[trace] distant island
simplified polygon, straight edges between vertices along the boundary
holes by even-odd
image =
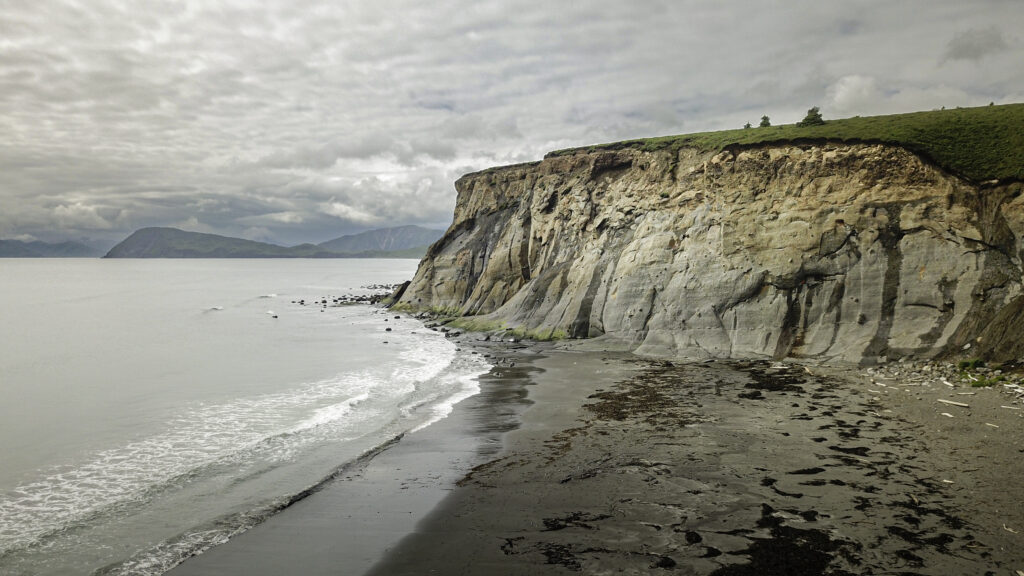
[[[290,247],[255,241],[204,233],[190,232],[168,227],[154,227],[139,229],[107,252],[104,258],[421,258],[431,244],[442,236],[445,232],[413,225],[372,230],[352,235],[346,235],[318,244],[306,244]]]
[[[0,258],[87,258],[96,257],[102,254],[102,250],[74,241],[67,241],[55,243],[50,243],[39,241],[25,241],[6,239],[0,239]]]

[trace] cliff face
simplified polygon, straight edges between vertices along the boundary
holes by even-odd
[[[808,357],[866,363],[910,355],[928,357],[964,350],[1005,360],[1024,358],[1024,301],[1021,268],[1024,232],[1024,198],[1021,183],[976,186],[949,174],[903,149],[878,144],[757,146],[711,154],[685,148],[677,152],[600,151],[548,158],[538,163],[487,170],[460,178],[454,224],[431,249],[400,302],[414,308],[444,308],[542,334],[615,338],[632,344],[640,354],[674,357]]]

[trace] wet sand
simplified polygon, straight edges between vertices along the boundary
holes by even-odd
[[[538,357],[539,348],[501,345],[502,358],[514,355],[524,358],[514,368],[503,364],[480,378],[481,393],[458,404],[450,416],[418,432],[410,433],[380,451],[346,467],[341,474],[318,491],[227,542],[188,559],[168,573],[173,576],[273,576],[298,573],[304,576],[353,575],[365,573],[442,501],[471,467],[495,457],[503,448],[503,434],[519,425],[519,413],[527,407],[527,388],[533,381],[530,375],[538,370],[530,361]]]
[[[502,455],[477,467],[371,574],[645,574],[661,572],[718,575],[903,574],[1015,574],[1024,567],[1024,421],[1021,411],[1000,407],[1016,400],[994,389],[901,387],[895,378],[882,387],[861,370],[764,363],[670,364],[605,353],[549,352],[530,392],[535,404],[523,412],[521,426],[506,436]],[[939,403],[939,398],[971,399],[968,409]]]

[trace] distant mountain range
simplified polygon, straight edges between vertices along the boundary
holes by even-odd
[[[103,258],[421,258],[431,244],[442,236],[444,232],[416,226],[393,227],[344,236],[318,244],[304,244],[292,247],[285,247],[267,243],[204,233],[189,232],[174,228],[151,227],[138,230],[110,250]]]
[[[444,231],[429,229],[417,226],[403,226],[391,228],[371,230],[357,234],[344,236],[318,244],[319,248],[339,253],[354,254],[372,251],[386,251],[405,250],[413,248],[428,247],[443,235]]]
[[[55,243],[49,243],[38,241],[27,242],[16,240],[0,240],[0,258],[38,258],[61,257],[96,257],[102,254],[101,250],[78,242],[70,241]]]

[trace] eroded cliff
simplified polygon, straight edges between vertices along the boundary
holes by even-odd
[[[482,323],[521,328],[542,336],[603,337],[629,342],[638,353],[670,357],[809,357],[861,363],[907,356],[931,357],[965,350],[1003,360],[1024,358],[1022,275],[1024,204],[1020,182],[973,184],[948,173],[901,147],[873,144],[775,145],[703,152],[693,148],[649,152],[633,149],[595,151],[549,157],[538,163],[497,168],[465,176],[456,183],[458,197],[453,225],[428,253],[399,302],[403,306],[479,317]]]

